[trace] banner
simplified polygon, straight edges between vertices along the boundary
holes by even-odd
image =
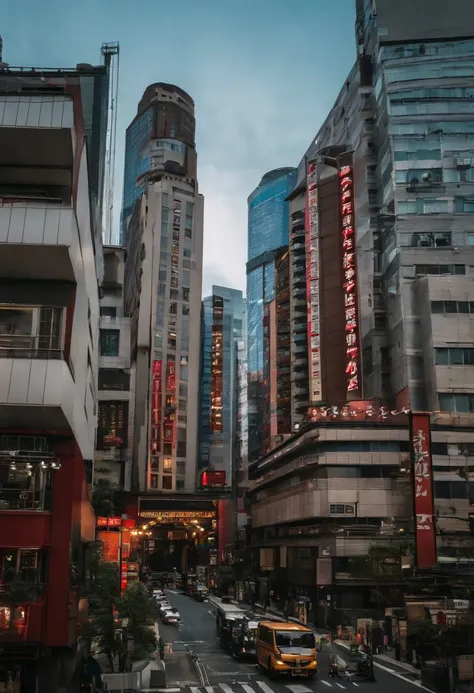
[[[412,453],[412,474],[413,482],[414,514],[416,522],[415,536],[416,540],[416,568],[421,569],[430,569],[437,563],[436,535],[434,517],[435,511],[434,507],[433,474],[431,451],[430,413],[410,413],[410,442]]]

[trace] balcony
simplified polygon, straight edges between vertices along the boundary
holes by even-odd
[[[0,335],[0,358],[19,359],[63,359],[63,351],[58,348],[59,343],[53,344],[49,338],[45,338],[38,336],[33,337],[21,335]]]
[[[0,274],[2,278],[40,280],[48,280],[76,282],[81,262],[81,247],[75,211],[70,204],[66,206],[61,199],[47,199],[43,197],[23,199],[20,193],[13,193],[11,198],[2,193],[0,166],[0,242],[2,246],[0,257]],[[0,127],[0,141],[2,132]]]

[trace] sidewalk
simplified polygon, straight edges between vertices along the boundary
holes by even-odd
[[[421,674],[420,670],[406,662],[398,661],[395,657],[394,651],[390,651],[382,654],[373,655],[374,662],[378,664],[381,667],[397,673],[408,674],[417,678],[421,678]],[[350,647],[346,641],[341,640],[334,640],[335,644],[349,651]]]

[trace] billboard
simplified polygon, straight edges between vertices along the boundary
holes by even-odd
[[[436,533],[434,519],[435,511],[434,507],[433,474],[431,451],[431,437],[430,414],[425,412],[412,412],[410,416],[410,443],[412,454],[412,467],[414,510],[414,515],[416,522],[415,536],[416,556],[416,568],[421,569],[430,569],[436,564],[437,557],[436,542]]]
[[[305,237],[306,273],[306,285],[308,316],[308,346],[309,394],[310,404],[316,404],[323,399],[322,392],[320,338],[320,298],[319,291],[320,287],[319,224],[317,178],[317,168],[316,161],[308,162],[307,175],[307,191]]]
[[[226,487],[226,472],[219,470],[207,470],[202,473],[201,478],[201,487]]]
[[[97,437],[97,450],[105,450],[114,447],[122,449],[127,448],[128,438],[128,402],[124,401],[107,401],[99,403]]]
[[[107,562],[117,563],[119,562],[120,548],[120,532],[104,530],[97,532],[98,540],[103,543],[103,560]]]
[[[347,399],[358,399],[361,391],[361,354],[359,338],[359,327],[356,254],[354,217],[354,197],[353,174],[351,166],[344,166],[339,171],[341,227],[342,259],[346,348],[346,362],[345,371],[347,379]]]

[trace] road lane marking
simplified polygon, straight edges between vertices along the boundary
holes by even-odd
[[[198,687],[192,686],[191,689],[191,693],[201,693],[200,688]]]
[[[287,685],[286,687],[293,693],[312,693],[311,689],[303,685]]]
[[[342,689],[346,689],[346,687],[341,684],[340,684],[336,682],[336,685]]]
[[[245,682],[238,682],[238,684],[242,687],[245,692],[246,693],[255,693],[254,689],[250,686],[249,685],[244,683]]]
[[[355,683],[357,682],[352,682],[353,685],[357,687],[359,687],[359,684]]]
[[[329,687],[332,687],[332,684],[327,681],[323,679],[322,678],[321,683],[322,683]]]
[[[205,687],[206,693],[214,693],[214,688],[211,686],[207,686]]]
[[[233,692],[232,688],[228,685],[224,683],[219,683],[219,687],[221,688],[224,693],[233,693]],[[273,691],[271,692],[273,693]]]
[[[264,693],[274,693],[273,689],[264,682],[262,681],[256,681],[256,682],[260,687]]]

